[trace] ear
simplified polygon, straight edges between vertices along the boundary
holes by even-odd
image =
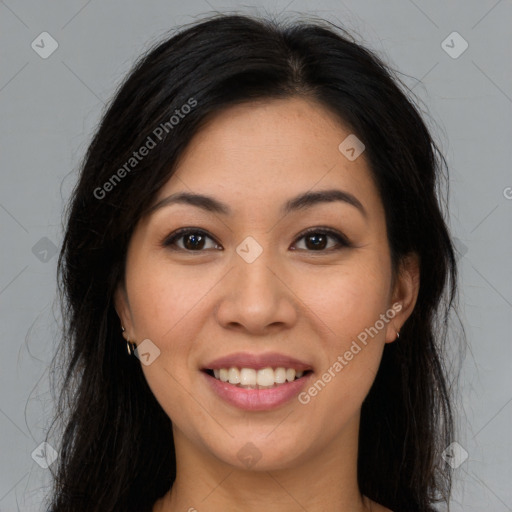
[[[392,294],[392,300],[391,304],[392,308],[396,313],[392,320],[388,323],[386,333],[386,343],[390,343],[396,340],[397,334],[414,309],[418,297],[420,282],[420,263],[419,256],[415,253],[410,253],[404,257],[399,266]]]
[[[123,337],[128,340],[133,340],[133,325],[131,311],[124,283],[120,283],[116,289],[114,293],[114,306],[120,320],[121,325],[124,327]]]

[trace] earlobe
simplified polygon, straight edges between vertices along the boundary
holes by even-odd
[[[131,322],[131,316],[126,293],[124,286],[120,283],[114,293],[114,306],[120,322],[121,328],[123,333],[123,337],[127,338],[128,332],[130,332],[132,327]]]
[[[399,338],[399,333],[403,325],[409,317],[414,309],[419,292],[420,280],[420,263],[419,256],[415,253],[410,253],[404,257],[400,265],[393,292],[393,301],[392,299],[393,309],[397,312],[392,321],[388,324],[388,328],[386,334],[386,343],[392,342]],[[399,303],[400,309],[395,305]]]

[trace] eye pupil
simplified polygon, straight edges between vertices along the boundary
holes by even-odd
[[[190,234],[185,236],[185,247],[190,250],[199,249],[203,248],[204,244],[204,238],[202,235]]]
[[[312,248],[316,249],[321,248],[325,248],[325,245],[327,237],[325,235],[321,234],[313,234],[308,236],[307,235],[306,240],[313,240],[313,241],[312,245],[307,243],[308,248]]]
[[[200,230],[182,229],[177,232],[173,235],[162,242],[162,246],[174,248],[183,251],[194,252],[202,252],[206,245],[206,239],[213,239],[208,235]],[[322,252],[326,249],[330,238],[338,242],[337,246],[340,250],[345,247],[350,247],[350,244],[341,236],[331,231],[317,230],[311,231],[302,235],[299,240],[305,240],[304,244],[307,250],[317,252]],[[216,249],[223,250],[217,244]],[[331,249],[335,251],[336,247]],[[184,246],[180,247],[181,243]]]

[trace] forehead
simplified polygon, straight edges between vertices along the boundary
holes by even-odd
[[[192,139],[181,156],[175,173],[159,192],[153,204],[178,191],[201,193],[225,199],[235,209],[262,207],[266,204],[283,203],[287,198],[318,189],[340,188],[358,197],[361,202],[370,206],[380,201],[364,152],[354,160],[348,159],[339,147],[352,133],[335,115],[316,102],[299,98],[290,98],[246,103],[230,107],[212,116]]]

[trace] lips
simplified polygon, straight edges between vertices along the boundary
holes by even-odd
[[[213,360],[206,364],[202,370],[210,370],[233,367],[240,368],[252,368],[257,370],[269,367],[275,368],[279,367],[290,368],[300,371],[304,371],[313,370],[312,365],[298,359],[279,353],[252,354],[239,352]]]
[[[278,353],[255,354],[243,353],[236,353],[210,361],[202,369],[202,373],[210,390],[218,397],[229,404],[238,408],[250,411],[264,411],[277,408],[285,404],[298,395],[311,380],[313,373],[312,365],[293,357]],[[293,375],[290,380],[286,379],[283,383],[276,383],[264,389],[250,387],[241,387],[242,383],[233,384],[218,379],[212,374],[226,372],[227,368],[231,369],[236,375],[241,367],[243,369],[241,375],[243,381],[243,372],[251,373],[258,370],[264,372],[268,371],[273,373],[273,369],[279,369],[280,373],[286,368],[292,371]],[[298,377],[294,380],[296,371]]]

